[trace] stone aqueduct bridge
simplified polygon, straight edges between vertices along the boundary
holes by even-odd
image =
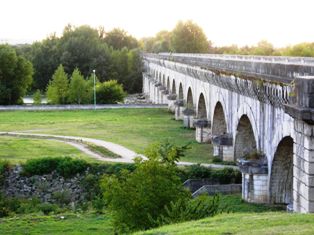
[[[242,183],[242,195],[245,200],[253,202],[285,203],[296,212],[314,212],[314,59],[307,58],[279,57],[241,56],[200,54],[143,54],[145,69],[143,76],[143,91],[154,104],[168,104],[169,109],[175,112],[175,119],[182,119],[185,127],[196,128],[196,139],[200,142],[212,142],[214,146],[214,155],[218,155],[225,160],[237,160],[245,158],[247,160],[240,160],[240,168],[243,174]]]

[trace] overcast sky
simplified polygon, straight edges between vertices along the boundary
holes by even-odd
[[[60,35],[65,25],[69,23],[76,25],[88,24],[94,27],[103,26],[107,32],[116,26],[124,29],[137,38],[152,36],[162,29],[171,30],[179,20],[191,19],[202,27],[208,38],[216,45],[228,45],[232,44],[245,45],[253,45],[264,38],[278,47],[301,42],[314,42],[314,0],[309,0],[1,0],[0,9],[0,42],[29,42],[42,39],[54,32]]]

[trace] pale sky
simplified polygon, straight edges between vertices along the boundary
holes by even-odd
[[[252,45],[263,39],[267,40],[278,47],[303,42],[314,42],[314,0],[309,0],[0,0],[0,42],[28,42],[41,40],[54,32],[60,35],[65,25],[69,23],[77,26],[87,24],[93,27],[103,26],[107,32],[116,26],[122,28],[137,38],[153,36],[161,29],[172,30],[178,21],[190,19],[202,27],[208,38],[216,45],[224,45],[237,44],[242,46],[247,44]]]

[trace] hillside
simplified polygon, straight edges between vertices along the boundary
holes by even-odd
[[[211,218],[207,218],[200,220],[171,225],[143,232],[136,233],[136,235],[173,235],[171,234],[180,235],[190,235],[194,234],[201,235],[232,235],[239,234],[243,235],[248,234],[248,235],[281,234],[289,235],[290,234],[296,235],[297,234],[306,234],[310,235],[314,234],[314,214],[291,214],[284,212],[266,212],[262,213],[240,213],[222,214]]]

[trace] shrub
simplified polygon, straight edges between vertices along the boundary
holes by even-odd
[[[115,80],[110,80],[105,82],[104,82],[97,86],[96,91],[97,96],[96,94],[97,103],[102,104],[115,104],[119,102],[122,102],[123,100],[126,95],[121,84],[117,84],[119,83]]]
[[[5,178],[5,173],[8,169],[9,171],[10,165],[8,161],[0,161],[0,186],[3,185]]]
[[[89,165],[86,161],[77,159],[73,159],[69,157],[61,157],[57,158],[48,158],[32,159],[27,161],[23,166],[23,174],[28,176],[35,175],[39,175],[48,174],[54,171],[54,170],[62,176],[67,177],[69,177],[75,175],[75,174],[84,172],[88,167]]]
[[[60,191],[54,192],[52,196],[61,207],[62,205],[62,207],[70,203],[71,201],[71,195],[69,190],[63,190],[65,191]]]
[[[41,103],[41,94],[39,89],[37,90],[36,91],[33,95],[33,104],[38,105],[42,104]]]
[[[38,206],[39,210],[43,212],[44,215],[48,215],[52,212],[56,212],[58,208],[55,204],[47,203],[43,203]]]
[[[104,197],[113,215],[113,221],[116,232],[126,233],[131,231],[150,228],[156,225],[153,221],[157,219],[165,210],[165,206],[170,204],[171,201],[176,201],[183,198],[190,197],[190,193],[184,189],[180,179],[177,175],[177,168],[174,162],[164,162],[159,158],[152,157],[145,161],[140,161],[136,162],[136,168],[132,173],[126,170],[122,171],[120,176],[106,176],[102,181],[102,187],[104,191]]]
[[[155,221],[156,225],[161,226],[167,224],[178,223],[191,220],[196,220],[207,217],[216,215],[219,211],[219,196],[215,195],[214,197],[210,197],[206,195],[202,195],[194,199],[181,199],[175,202],[171,202],[169,206],[165,206],[165,212],[158,217]]]
[[[93,207],[96,211],[96,213],[102,214],[103,212],[104,207],[105,209],[105,201],[104,199],[100,197],[96,197],[92,202]]]
[[[216,179],[220,184],[241,183],[242,181],[242,176],[239,170],[238,170],[231,168],[224,168],[222,169],[213,171],[213,173],[212,178]]]

